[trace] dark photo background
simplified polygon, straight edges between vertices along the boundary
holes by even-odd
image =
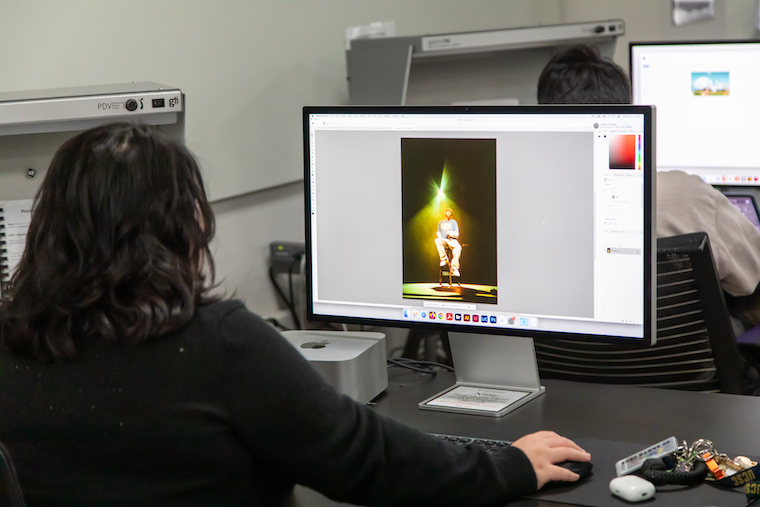
[[[484,139],[402,138],[401,143],[402,171],[403,283],[438,283],[439,260],[434,242],[438,221],[444,219],[444,209],[451,208],[460,229],[460,243],[464,245],[461,257],[461,283],[497,286],[496,248],[496,139]]]

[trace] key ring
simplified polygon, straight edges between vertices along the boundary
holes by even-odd
[[[699,439],[693,443],[689,450],[690,454],[695,453],[698,460],[703,461],[707,461],[703,457],[704,453],[709,453],[711,456],[715,454],[714,444],[709,440],[703,439]]]
[[[641,475],[647,480],[656,485],[689,485],[702,482],[706,478],[708,467],[703,461],[695,461],[693,469],[686,471],[670,471],[661,458],[659,459],[650,459],[645,461],[641,469]]]

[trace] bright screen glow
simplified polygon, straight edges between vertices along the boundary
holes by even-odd
[[[760,124],[760,41],[740,42],[672,43],[631,43],[631,69],[634,104],[656,105],[657,111],[657,169],[663,171],[677,169],[699,176],[712,185],[760,185],[760,152],[756,149]]]
[[[520,107],[492,108],[305,108],[308,305],[310,318],[348,322],[380,322],[409,326],[444,326],[450,329],[522,334],[543,333],[649,339],[647,308],[651,308],[651,239],[652,235],[650,146],[645,137],[651,130],[651,109],[631,106],[556,106]],[[453,249],[458,249],[460,277],[441,275],[440,239],[454,229],[456,242],[444,262],[455,264]]]

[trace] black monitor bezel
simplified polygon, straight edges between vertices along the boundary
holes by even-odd
[[[624,344],[631,347],[648,347],[656,343],[656,269],[655,172],[655,110],[654,106],[630,105],[517,105],[513,106],[304,106],[303,111],[304,196],[305,225],[306,315],[309,321],[389,327],[411,328],[433,332],[458,332],[527,337],[542,339],[591,340],[603,343]],[[433,324],[419,321],[377,319],[317,314],[313,311],[314,303],[312,291],[311,212],[309,116],[313,114],[396,114],[400,113],[427,114],[567,114],[571,112],[582,114],[641,114],[644,118],[644,169],[652,175],[644,180],[645,225],[649,227],[649,234],[644,234],[644,256],[651,260],[644,267],[645,284],[644,289],[644,337],[638,338],[582,333],[567,333],[516,328],[467,325],[450,325],[443,322]]]

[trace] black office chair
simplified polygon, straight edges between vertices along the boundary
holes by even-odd
[[[14,466],[8,450],[0,443],[0,507],[25,507],[25,504]]]
[[[572,340],[556,341],[534,340],[541,377],[588,382],[632,385],[698,391],[740,394],[749,392],[744,380],[748,368],[753,368],[742,357],[738,348],[707,235],[703,232],[658,239],[657,245],[657,342],[652,348],[632,349],[624,346]]]

